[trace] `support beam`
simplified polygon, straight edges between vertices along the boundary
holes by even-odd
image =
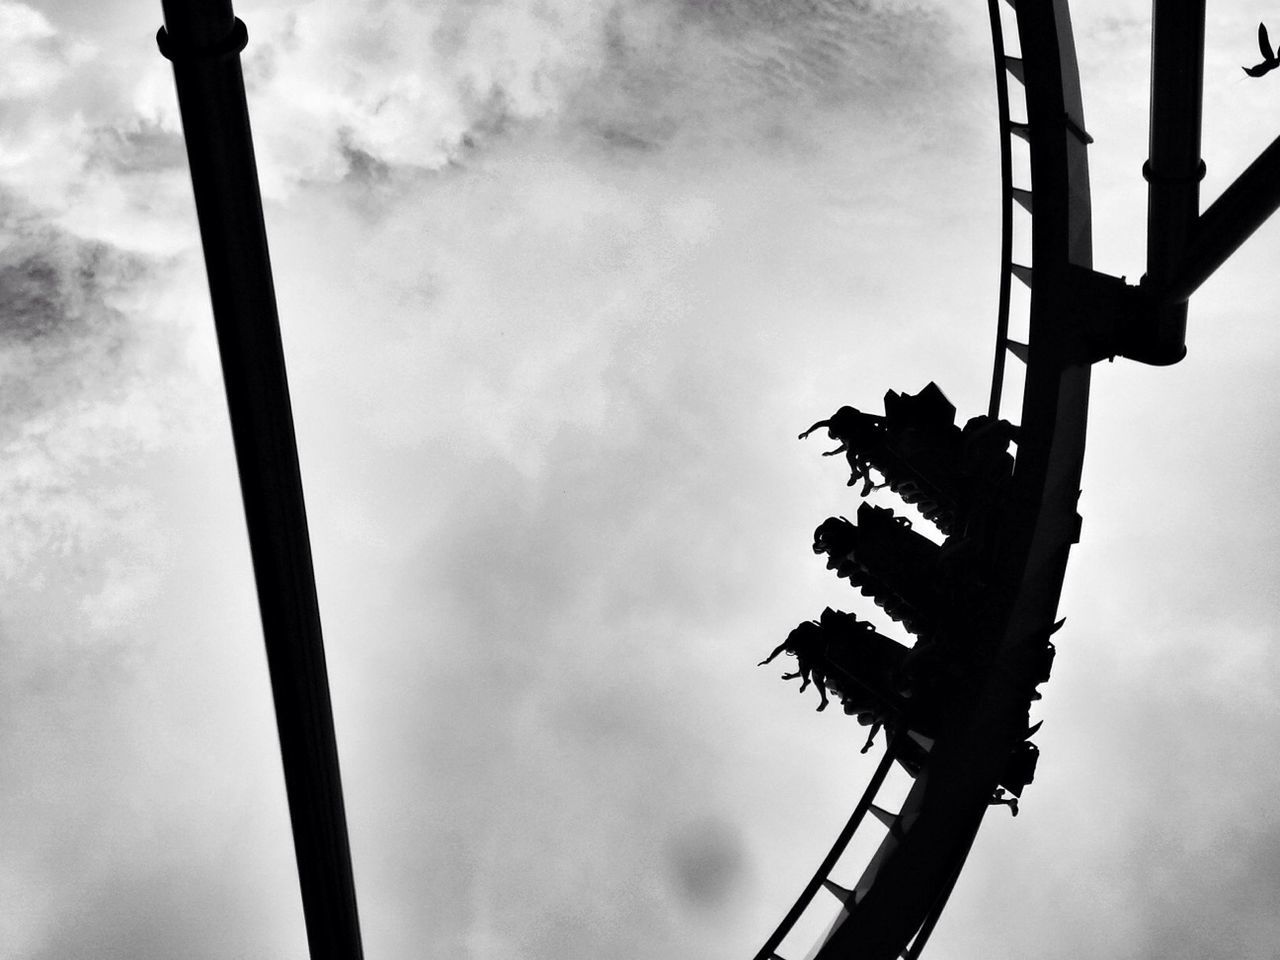
[[[916,934],[911,946],[902,955],[901,960],[918,960],[936,925],[958,880],[977,834],[976,828],[949,881],[940,892],[937,900],[921,928]]]
[[[1153,0],[1152,31],[1149,158],[1142,171],[1148,185],[1147,271],[1142,287],[1157,291],[1167,288],[1186,254],[1199,212],[1199,185],[1205,171],[1200,155],[1205,15],[1205,0]],[[1175,363],[1185,355],[1186,302],[1163,306],[1143,352],[1151,363]]]
[[[1277,137],[1200,217],[1189,248],[1165,289],[1158,292],[1167,303],[1185,302],[1214,271],[1280,207],[1280,137]]]
[[[157,37],[162,54],[172,60],[201,234],[243,498],[273,694],[311,960],[361,960],[362,950],[317,599],[285,367],[239,54],[247,40],[244,25],[233,16],[230,0],[163,0],[165,26]]]

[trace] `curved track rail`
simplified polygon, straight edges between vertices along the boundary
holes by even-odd
[[[1030,663],[1052,633],[1070,546],[1079,540],[1080,518],[1076,510],[1084,455],[1092,353],[1085,319],[1092,261],[1087,143],[1067,0],[1019,0],[1014,12],[1021,57],[1006,55],[998,0],[989,0],[1001,139],[1002,224],[1001,274],[990,413],[999,416],[1008,352],[1025,365],[1016,463],[1009,493],[996,508],[983,572],[986,599],[975,626],[983,677],[952,724],[927,748],[927,758],[898,814],[886,812],[873,804],[894,753],[892,742],[845,830],[791,911],[757,954],[756,960],[774,959],[796,921],[811,910],[820,887],[839,898],[841,907],[828,935],[809,955],[819,960],[911,960],[920,954],[955,883],[1010,753],[1028,733]],[[832,883],[830,874],[869,810],[888,831],[851,891]],[[1011,280],[1027,283],[1031,293],[1026,344],[1008,336]],[[1032,214],[1031,264],[1016,264],[1012,258],[1015,202]],[[1030,189],[1013,186],[1012,137],[1029,143]],[[1026,119],[1011,119],[1008,76],[1023,84]]]
[[[994,58],[994,72],[997,101],[997,116],[1000,135],[1001,217],[1001,245],[996,337],[988,414],[994,418],[999,418],[1009,341],[1009,315],[1012,273],[1013,217],[1012,136],[1026,134],[1026,124],[1021,124],[1015,129],[1010,116],[1008,72],[999,0],[987,0]]]

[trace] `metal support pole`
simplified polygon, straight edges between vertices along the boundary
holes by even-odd
[[[360,960],[362,952],[318,606],[287,382],[239,54],[247,40],[244,25],[233,15],[230,0],[163,0],[165,26],[157,36],[161,52],[173,63],[214,314],[270,672],[306,927],[312,960]]]
[[[1200,154],[1205,16],[1205,0],[1153,0],[1149,159],[1142,169],[1148,184],[1148,226],[1147,273],[1141,284],[1156,296],[1170,284],[1188,248],[1199,212],[1199,184],[1206,171]],[[1148,333],[1144,359],[1152,363],[1175,363],[1185,355],[1186,302],[1164,305],[1158,312],[1154,328]]]

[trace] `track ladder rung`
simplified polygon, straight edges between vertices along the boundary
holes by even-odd
[[[1032,268],[1021,264],[1011,263],[1010,268],[1012,274],[1029,288],[1032,286]]]
[[[1094,139],[1084,128],[1081,124],[1076,122],[1068,113],[1064,118],[1065,123],[1069,131],[1073,133],[1083,144],[1088,145],[1093,143]]]
[[[1004,59],[1006,70],[1020,82],[1025,84],[1023,64],[1023,59],[1006,55]]]
[[[1017,3],[1016,5],[1016,0],[1006,0],[1011,9],[1016,9]]]
[[[1009,121],[1008,134],[1018,137],[1023,140],[1029,142],[1030,138],[1030,127],[1028,123],[1016,121]]]
[[[871,814],[892,832],[896,827],[900,819],[900,814],[894,814],[874,804],[871,804],[869,810]]]
[[[846,903],[854,898],[854,891],[840,886],[829,879],[823,879],[823,886],[837,898],[842,903]]]
[[[1015,187],[1011,189],[1012,199],[1025,209],[1029,213],[1033,213],[1033,202],[1032,191]]]
[[[930,752],[936,740],[926,736],[914,730],[909,729],[906,734],[920,746]]]
[[[1005,343],[1006,349],[1024,363],[1028,363],[1029,352],[1029,348],[1027,344],[1009,339]]]

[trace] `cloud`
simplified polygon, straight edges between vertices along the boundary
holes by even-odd
[[[915,390],[933,376],[966,413],[983,403],[994,289],[972,265],[986,235],[994,262],[991,145],[972,129],[975,104],[988,111],[988,59],[966,59],[971,36],[935,6],[567,3],[269,7],[252,13],[245,59],[307,490],[368,953],[374,957],[730,956],[775,921],[823,852],[861,785],[842,725],[753,665],[789,627],[827,606],[859,603],[811,557],[808,534],[822,517],[849,509],[840,468],[796,443],[794,434],[844,401],[873,406],[886,387]],[[20,771],[45,799],[20,807],[19,823],[82,824],[74,839],[6,837],[25,854],[5,888],[41,890],[22,929],[24,956],[61,956],[133,942],[163,956],[185,935],[226,956],[264,942],[279,956],[301,944],[261,650],[168,69],[147,42],[139,68],[87,99],[87,73],[56,59],[48,108],[30,99],[29,152],[7,175],[16,189],[47,174],[4,276],[18,321],[4,351],[23,372],[11,422],[13,475],[35,476],[19,513],[36,528],[18,559],[23,581],[7,593],[10,743],[28,741]],[[199,899],[240,925],[224,938],[184,905]],[[38,726],[54,703],[67,725]]]
[[[898,10],[872,5],[815,4],[796,11],[764,3],[737,8],[664,3],[446,5],[429,9],[400,1],[355,8],[267,5],[254,12],[243,58],[264,196],[283,201],[303,184],[381,178],[390,167],[429,173],[478,162],[494,144],[543,132],[576,147],[624,154],[656,148],[814,150],[813,132],[832,109],[867,117],[919,112],[927,99],[969,67],[948,21],[933,7]],[[59,8],[57,24],[28,6],[8,4],[15,29],[11,63],[36,54],[39,62],[19,74],[39,86],[11,90],[12,121],[0,146],[0,180],[79,234],[155,253],[189,241],[190,211],[169,65],[137,37],[96,46],[76,38],[90,24]],[[931,133],[955,141],[963,127]]]
[[[8,464],[4,476],[6,514],[14,525],[2,555],[7,569],[28,561],[54,541],[71,551],[89,532],[94,497],[103,497],[102,507],[130,511],[135,496],[123,488],[113,488],[97,474],[167,444],[190,413],[182,401],[187,327],[163,315],[186,275],[171,262],[164,269],[154,260],[73,235],[6,196],[0,274],[0,340],[3,345],[4,382],[0,389],[0,437]]]
[[[151,913],[136,898],[164,883],[143,863],[154,855],[158,840],[147,832],[158,821],[137,814],[158,807],[191,809],[180,780],[156,773],[157,758],[191,757],[172,740],[150,732],[169,729],[176,714],[158,708],[151,684],[165,673],[148,617],[177,589],[168,572],[183,567],[160,502],[167,476],[154,473],[168,457],[200,445],[208,421],[188,402],[199,389],[198,366],[187,363],[190,329],[178,308],[187,276],[180,261],[162,261],[72,233],[9,192],[0,196],[0,490],[0,513],[6,532],[0,556],[6,586],[0,592],[0,649],[5,664],[0,746],[8,759],[3,803],[12,813],[0,842],[10,851],[0,883],[23,906],[1,936],[14,956],[75,955],[96,941],[108,951],[135,937],[160,952],[175,924]]]
[[[179,956],[201,960],[232,956],[304,957],[302,944],[263,932],[262,904],[227,876],[222,883],[211,882],[209,864],[155,864],[149,869],[101,879],[80,889],[78,909],[61,918],[59,926],[40,947],[31,953],[32,960],[159,960]]]
[[[724,907],[738,894],[743,870],[743,844],[730,825],[714,818],[692,821],[678,830],[668,839],[667,858],[676,880],[676,901],[682,904],[687,904],[695,910],[713,912]]]
[[[4,318],[0,333],[10,346],[39,340],[47,343],[77,339],[102,339],[110,327],[122,328],[121,315],[107,304],[114,285],[139,282],[143,264],[136,258],[118,254],[101,243],[81,242],[46,227],[34,236],[11,220],[9,239],[0,268],[0,298]],[[27,234],[14,244],[15,232]]]
[[[8,49],[0,71],[0,97],[11,100],[24,99],[47,92],[55,85],[60,73],[68,67],[87,58],[93,50],[86,44],[65,42],[40,10],[23,4],[6,2],[0,5],[0,32]]]
[[[22,4],[4,3],[0,15],[9,28],[0,31],[0,62],[6,65],[0,84],[5,122],[0,133],[0,185],[32,207],[77,223],[80,235],[93,235],[91,227],[107,231],[122,218],[114,179],[100,177],[90,164],[105,130],[116,128],[126,135],[146,125],[159,126],[171,134],[178,131],[171,87],[167,92],[168,106],[155,112],[146,105],[146,94],[166,72],[162,62],[138,61],[139,50],[133,42],[97,44],[59,29],[44,13]],[[149,186],[151,201],[156,200],[154,183]],[[135,205],[145,198],[133,197]]]
[[[674,143],[809,142],[813,114],[832,108],[893,110],[935,89],[955,67],[944,30],[948,22],[933,8],[922,6],[900,11],[869,5],[817,4],[796,11],[760,3],[745,9],[674,3],[449,4],[428,8],[392,1],[373,8],[269,7],[256,14],[243,60],[253,113],[263,188],[269,198],[284,198],[302,182],[339,180],[364,163],[435,171],[475,161],[488,144],[542,128],[603,150],[625,152],[666,147]],[[885,69],[904,60],[913,64],[885,84]]]

